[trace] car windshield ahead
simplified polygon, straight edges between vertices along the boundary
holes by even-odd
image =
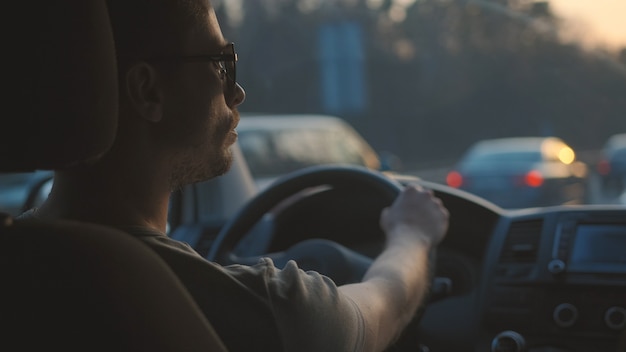
[[[626,132],[626,22],[622,18],[626,10],[626,1],[564,0],[283,0],[249,1],[218,1],[217,8],[228,37],[237,43],[239,53],[238,76],[247,93],[246,102],[239,108],[243,112],[285,113],[312,113],[338,116],[350,123],[376,151],[388,151],[402,159],[403,171],[433,182],[446,183],[446,177],[472,145],[482,140],[515,137],[555,137],[564,141],[575,152],[576,160],[558,172],[576,180],[585,187],[580,203],[617,203],[623,189],[603,190],[603,176],[596,171],[602,156],[601,150],[611,135]],[[556,170],[536,170],[535,176],[546,184],[555,178]],[[511,162],[507,155],[494,155],[491,161],[499,163]],[[536,187],[518,191],[538,192]]]
[[[626,2],[619,0],[326,0],[215,0],[214,4],[226,37],[235,42],[240,59],[237,65],[237,78],[247,92],[246,102],[239,107],[242,112],[325,114],[341,117],[357,130],[376,151],[388,151],[402,160],[403,172],[445,184],[447,175],[472,145],[480,140],[521,136],[558,137],[572,147],[578,160],[587,166],[585,180],[588,203],[618,203],[624,190],[619,180],[625,175],[598,171],[603,147],[612,135],[626,132]],[[276,167],[277,172],[289,171]]]

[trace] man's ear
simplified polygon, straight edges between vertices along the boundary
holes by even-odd
[[[136,112],[144,119],[151,122],[159,122],[162,118],[162,107],[163,91],[161,85],[161,81],[157,72],[151,64],[141,62],[134,65],[127,71],[125,83],[125,87],[127,91],[130,103]]]

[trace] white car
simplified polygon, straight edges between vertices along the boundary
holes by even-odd
[[[351,125],[339,117],[323,115],[294,114],[290,115],[268,114],[242,114],[237,130],[240,147],[259,189],[263,189],[280,176],[299,169],[310,166],[328,164],[343,164],[363,166],[373,170],[381,170],[381,161],[377,153]]]

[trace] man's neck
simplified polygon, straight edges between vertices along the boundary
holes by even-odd
[[[138,226],[151,228],[162,232],[166,231],[167,218],[170,192],[167,180],[159,180],[158,175],[141,175],[138,171],[128,175],[122,172],[108,174],[94,168],[83,168],[85,169],[55,173],[55,181],[49,197],[37,212],[37,217],[55,219],[65,219],[89,222],[120,228]]]

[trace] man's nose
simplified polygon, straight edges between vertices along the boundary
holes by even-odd
[[[242,86],[238,83],[236,83],[233,96],[231,103],[232,103],[232,107],[235,107],[239,105],[244,102],[246,95],[245,91]]]

